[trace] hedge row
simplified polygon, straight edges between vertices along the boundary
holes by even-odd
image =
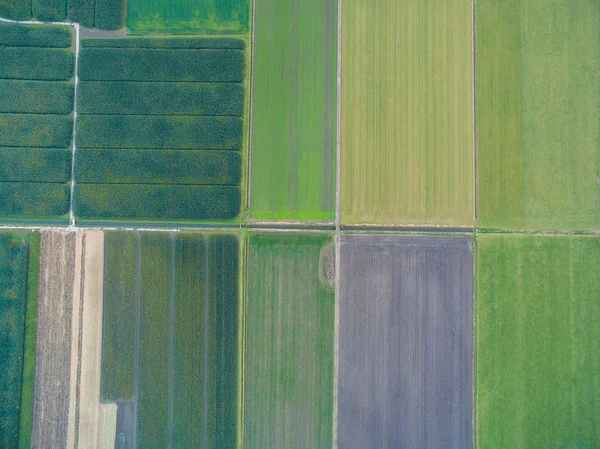
[[[73,76],[74,56],[70,50],[62,49],[45,48],[23,47],[0,47],[0,79],[46,80],[63,81],[69,80]]]
[[[244,52],[239,50],[232,50],[146,49],[133,48],[129,49],[111,48],[83,48],[80,53],[79,66],[79,76],[80,80],[113,81],[197,81],[211,82],[218,81],[243,82],[244,77]]]
[[[76,184],[73,206],[76,216],[85,219],[105,219],[178,220],[233,219],[239,214],[241,197],[239,187],[227,186],[154,185],[130,184]]]
[[[71,161],[71,149],[49,148],[0,148],[0,182],[37,182],[41,183],[52,182],[64,183],[70,181]]]
[[[0,236],[0,291],[2,295],[0,303],[0,447],[4,449],[16,449],[18,442],[19,422],[24,344],[25,340],[25,317],[27,294],[27,246],[20,236],[2,232]]]
[[[82,148],[97,148],[174,149],[239,149],[242,145],[242,120],[237,117],[170,116],[140,116],[136,115],[120,116],[80,115],[77,120],[77,147]]]
[[[79,150],[76,156],[75,179],[80,183],[183,184],[196,185],[207,184],[230,185],[238,185],[241,177],[241,157],[239,153],[234,151],[154,150],[87,150]]]
[[[108,38],[96,39],[90,38],[81,40],[81,47],[128,48],[158,48],[181,49],[238,49],[243,50],[245,47],[245,41],[238,38],[194,38],[173,36],[168,38],[160,37],[132,37],[124,39],[122,38]]]
[[[69,210],[70,190],[69,184],[49,183],[0,182],[0,216],[5,217],[22,217],[29,218],[55,216],[63,216],[67,214]]]
[[[73,109],[73,104],[74,88],[73,84],[64,82],[45,81],[0,80],[0,113],[38,113],[61,114],[70,114]]]
[[[162,83],[150,82],[146,83],[91,81],[83,81],[78,84],[78,114],[161,114],[192,115],[224,115],[242,116],[244,107],[244,86],[237,83]],[[0,111],[2,107],[1,89],[0,85]]]
[[[73,30],[71,27],[56,25],[38,25],[7,23],[0,23],[0,46],[23,47],[42,47],[65,48],[71,47],[73,40]],[[2,1],[0,4],[0,17],[6,17],[2,12],[2,8],[6,8],[10,2],[6,3]],[[29,2],[27,2],[27,10],[29,10]]]
[[[36,115],[18,114],[0,114],[0,142],[3,146],[12,147],[40,147],[65,148],[69,146],[71,142],[72,126],[72,115],[52,115],[40,114]]]

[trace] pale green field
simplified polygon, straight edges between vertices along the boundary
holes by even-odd
[[[596,0],[478,0],[476,4],[477,220],[481,227],[543,229],[600,229],[600,92],[600,3]]]
[[[343,223],[473,225],[473,207],[472,18],[471,0],[345,0],[342,9],[341,165],[341,210]]]

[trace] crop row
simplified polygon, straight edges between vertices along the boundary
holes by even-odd
[[[125,25],[125,0],[5,0],[0,3],[0,17],[16,20],[25,20],[34,19],[40,21],[51,21],[55,22],[68,21],[79,23],[82,27],[106,29],[119,29]]]

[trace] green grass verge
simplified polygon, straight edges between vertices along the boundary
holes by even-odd
[[[133,33],[193,33],[208,34],[247,33],[249,29],[250,0],[205,0],[201,2],[190,0],[128,0],[127,5],[127,26]]]
[[[29,234],[29,248],[27,288],[27,301],[25,315],[25,336],[22,387],[20,414],[18,446],[19,449],[29,449],[33,415],[34,387],[36,346],[37,322],[37,311],[39,280],[40,240],[40,233],[36,231]]]
[[[569,1],[518,0],[477,0],[476,5],[476,52],[477,194],[478,226],[487,227],[550,229],[598,229],[600,222],[600,86],[597,75],[600,71],[600,9],[596,0]]]
[[[72,116],[68,115],[24,114],[0,114],[0,140],[3,146],[28,147],[42,147],[65,148],[71,145],[71,140],[73,121]]]
[[[342,11],[342,28],[341,142],[341,217],[344,224],[425,225],[469,226],[474,222],[473,157],[473,129],[472,0],[344,0]]]
[[[169,384],[169,334],[170,286],[171,236],[166,233],[148,233],[141,236],[140,277],[139,338],[139,354],[137,412],[137,447],[143,448],[156,447],[167,447],[168,436]]]
[[[241,177],[241,155],[234,151],[152,150],[98,150],[84,149],[77,152],[75,175],[78,183],[184,184],[191,185],[238,185]]]
[[[25,339],[25,320],[27,296],[27,242],[25,237],[8,232],[1,232],[0,237],[0,293],[2,297],[0,304],[0,446],[4,449],[14,449],[18,447],[20,413]]]
[[[336,119],[337,0],[312,0],[299,2],[291,0],[264,0],[256,3],[254,41],[253,95],[252,112],[251,217],[259,219],[334,219]]]
[[[65,183],[70,180],[71,162],[71,158],[72,154],[71,149],[49,148],[0,148],[0,182],[36,182],[41,183],[52,182]]]
[[[137,234],[133,232],[121,231],[107,231],[104,237],[105,247],[103,321],[101,396],[101,401],[131,401],[134,397],[135,373],[135,358],[137,282]]]
[[[190,81],[210,82],[219,81],[242,82],[244,78],[244,51],[226,49],[220,50],[208,49],[183,49],[176,51],[158,48],[97,48],[83,47],[80,53],[78,73],[81,80],[113,81],[127,80],[132,81]]]
[[[331,236],[317,235],[275,235],[264,234],[250,236],[248,258],[246,326],[245,411],[244,449],[309,448],[332,448],[334,316],[335,294],[331,287],[324,287],[321,281],[327,259],[321,252],[323,246],[331,242]]]
[[[70,187],[68,183],[33,183],[11,182],[2,182],[0,185],[0,217],[8,218],[49,217],[57,217],[66,215],[69,211]]]
[[[478,278],[476,284],[478,303],[477,309],[476,384],[476,445],[478,449],[509,448],[597,448],[600,441],[600,407],[600,329],[600,237],[493,235],[479,235],[477,245]]]
[[[204,115],[241,116],[244,111],[244,85],[237,83],[170,83],[146,82],[142,83],[83,81],[78,84],[78,114],[119,114]],[[2,110],[2,100],[0,95],[0,111]],[[2,84],[0,84],[0,94],[2,93]]]
[[[146,116],[142,115],[98,116],[83,115],[78,117],[77,124],[77,144],[78,148],[167,149],[240,149],[242,145],[243,123],[239,117],[172,116]],[[0,118],[0,137],[2,137],[3,129],[2,115]]]
[[[63,82],[37,81],[3,80],[0,83],[0,113],[19,113],[70,114],[73,109],[73,104],[74,88],[72,84]]]
[[[70,27],[55,25],[40,25],[28,24],[0,23],[0,46],[27,47],[42,47],[65,48],[71,47],[74,36],[74,30]],[[22,5],[27,5],[25,9],[30,11],[28,1],[16,0],[14,1],[4,1],[0,2],[0,17],[7,18],[12,18],[2,13],[2,8],[12,8],[16,10]]]

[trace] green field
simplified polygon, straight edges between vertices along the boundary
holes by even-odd
[[[26,331],[27,296],[28,246],[28,236],[15,233],[3,232],[0,235],[0,446],[4,449],[14,449],[18,448],[24,360],[24,351],[27,357],[26,385],[25,386],[27,399],[25,403],[28,407],[25,412],[30,416],[31,410],[29,400],[31,396],[31,337]]]
[[[101,383],[101,400],[106,401],[130,401],[134,399],[135,366],[137,279],[137,263],[138,245],[136,233],[124,231],[109,231],[104,234],[105,248],[103,310],[102,368]]]
[[[344,223],[403,225],[472,225],[474,216],[473,206],[472,19],[470,0],[381,0],[345,0],[342,10],[341,167],[341,218]]]
[[[598,78],[600,67],[600,4],[595,0],[554,0],[550,2],[541,0],[477,0],[476,7],[477,189],[477,222],[481,227],[529,229],[598,229],[600,223],[600,85]]]
[[[40,232],[32,232],[29,236],[28,271],[27,290],[27,301],[25,315],[25,334],[23,368],[22,383],[21,401],[19,421],[19,449],[29,449],[33,415],[34,387],[36,346],[37,324],[37,310],[39,279],[40,237]]]
[[[204,0],[200,2],[192,0],[128,0],[127,5],[127,26],[133,33],[157,33],[188,34],[192,33],[209,34],[240,34],[247,33],[249,29],[250,0]]]
[[[335,298],[331,267],[334,255],[324,246],[332,242],[330,235],[254,234],[250,237],[248,256],[248,275],[247,284],[245,386],[244,449],[277,449],[332,448],[334,313]]]
[[[600,237],[479,235],[477,240],[476,363],[476,445],[478,449],[509,448],[598,448],[600,443],[600,357],[600,301]]]
[[[292,219],[334,220],[335,159],[336,137],[337,0],[318,1],[266,0],[256,2],[254,34],[254,48],[252,110],[250,214],[252,218],[257,220]]]
[[[139,269],[140,283],[139,324],[138,393],[136,406],[137,414],[137,447],[167,447],[169,436],[169,412],[172,399],[170,393],[169,374],[171,358],[170,339],[171,318],[170,313],[170,289],[171,237],[166,233],[147,233],[141,235],[140,246],[140,265]]]

